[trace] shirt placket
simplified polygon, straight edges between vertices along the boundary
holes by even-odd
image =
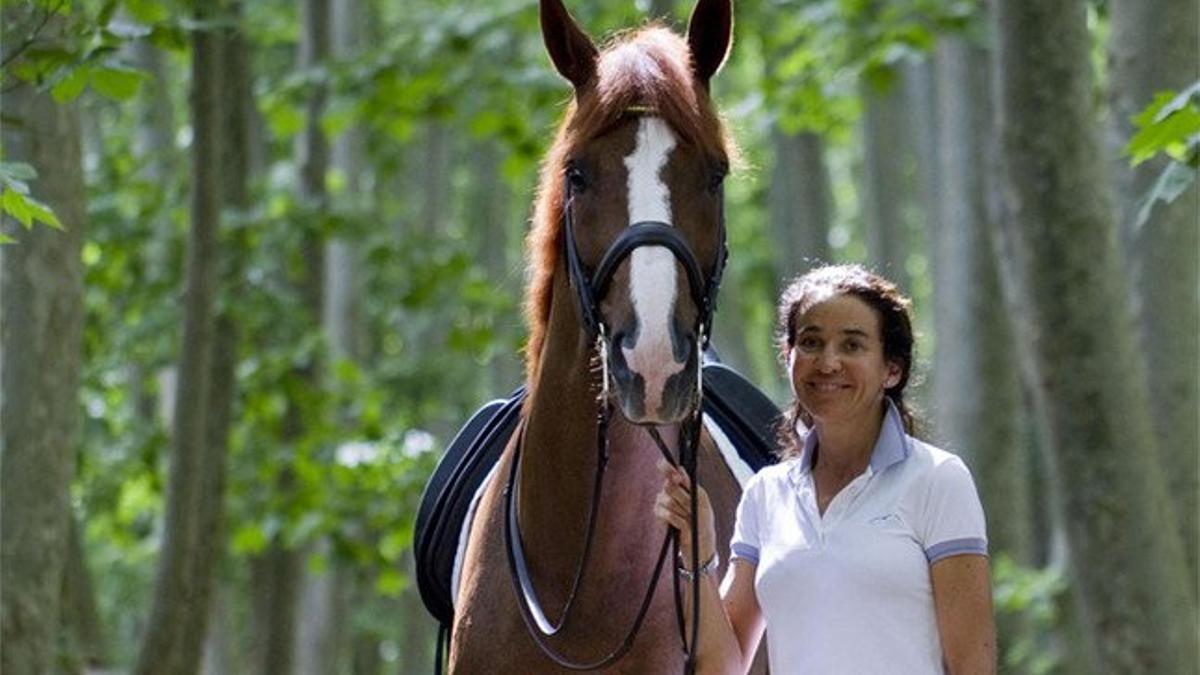
[[[829,531],[851,511],[868,484],[873,473],[869,468],[844,487],[831,501],[822,519],[822,542],[824,542],[825,532]],[[815,489],[814,491],[814,506],[815,504]]]
[[[820,513],[817,505],[815,485],[811,473],[807,473],[802,476],[798,490],[800,507],[804,514],[804,520],[810,523],[816,535],[818,547],[824,548],[825,542],[825,523]]]

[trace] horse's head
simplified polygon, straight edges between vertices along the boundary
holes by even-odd
[[[563,8],[560,0],[542,0],[541,11],[544,39],[557,70],[575,85],[575,100],[546,166],[546,183],[556,183],[563,258],[578,296],[583,330],[604,335],[615,399],[627,420],[659,424],[680,421],[694,408],[702,344],[724,261],[725,242],[721,185],[729,163],[722,127],[710,103],[707,84],[726,58],[731,37],[732,21],[730,0],[700,0],[692,15],[686,41],[663,28],[644,28],[599,51]]]

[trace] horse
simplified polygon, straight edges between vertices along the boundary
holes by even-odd
[[[557,0],[541,0],[540,15],[545,46],[557,71],[571,83],[574,95],[544,161],[527,246],[531,264],[525,308],[531,331],[526,354],[526,393],[518,428],[479,495],[465,540],[449,647],[449,670],[454,673],[536,673],[600,667],[608,672],[661,673],[683,671],[685,658],[672,588],[675,561],[662,564],[665,529],[651,510],[661,480],[654,467],[661,449],[689,441],[688,420],[698,419],[699,375],[725,252],[722,185],[734,151],[709,96],[709,83],[726,59],[732,40],[732,0],[698,0],[684,37],[654,23],[618,37],[601,51]],[[727,551],[741,487],[711,433],[698,440],[694,471],[710,496],[716,516],[718,550]],[[514,547],[525,587],[514,584]],[[532,603],[543,635],[535,635],[529,609]]]

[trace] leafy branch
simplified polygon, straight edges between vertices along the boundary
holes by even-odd
[[[1140,229],[1148,220],[1154,205],[1160,202],[1167,204],[1172,202],[1195,182],[1197,170],[1200,166],[1200,80],[1178,93],[1165,91],[1157,94],[1152,102],[1132,120],[1138,129],[1125,149],[1135,167],[1162,154],[1170,158],[1140,202],[1134,226]]]
[[[18,58],[27,50],[37,42],[41,34],[53,16],[59,13],[66,3],[66,0],[57,0],[53,6],[48,5],[44,6],[44,14],[34,29],[30,31],[18,46],[0,61],[0,69],[5,68]]]

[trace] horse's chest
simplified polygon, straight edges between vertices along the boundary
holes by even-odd
[[[467,549],[452,642],[450,668],[452,673],[556,673],[564,672],[540,651],[520,616],[514,589],[507,569],[502,517],[502,489],[496,488],[484,494]],[[594,661],[608,654],[619,645],[633,623],[652,574],[658,547],[646,543],[664,534],[652,519],[613,515],[606,526],[597,530],[596,548],[574,607],[559,635],[547,642],[573,661]],[[669,673],[681,670],[683,661],[671,596],[670,566],[665,567],[647,616],[628,653],[604,673]],[[543,604],[551,620],[558,618],[562,602],[548,592]],[[563,536],[581,536],[575,529],[564,529]]]

